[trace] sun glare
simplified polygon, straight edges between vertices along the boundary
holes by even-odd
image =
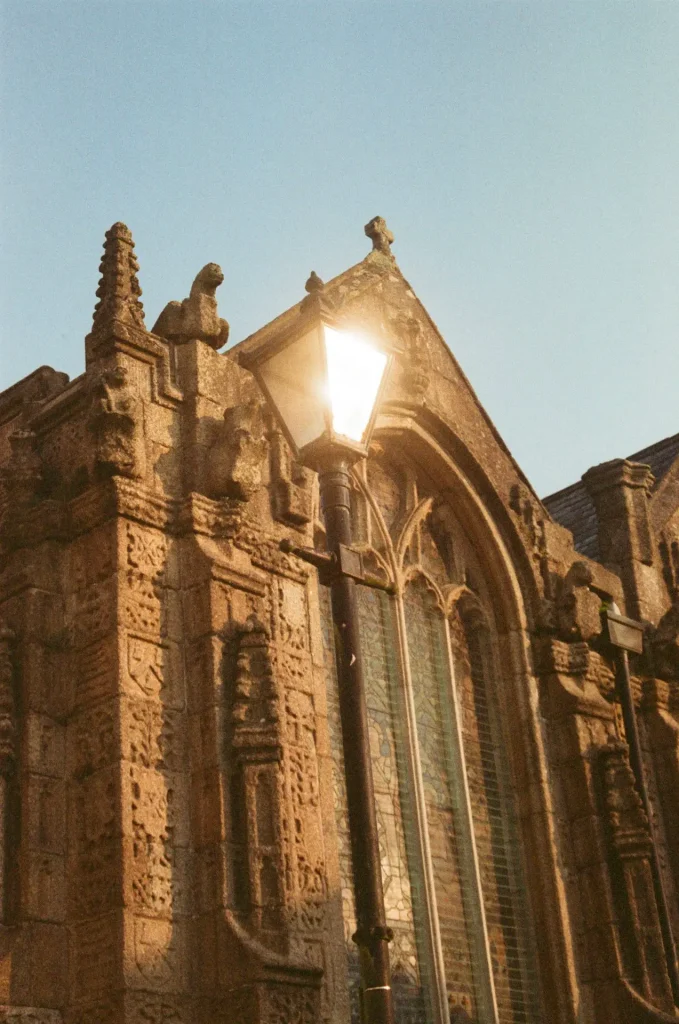
[[[335,432],[360,443],[370,420],[373,408],[387,363],[387,356],[364,338],[354,334],[336,331],[325,325],[325,329],[329,398]]]

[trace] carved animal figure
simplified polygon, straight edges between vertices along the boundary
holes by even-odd
[[[196,339],[202,340],[217,350],[226,343],[229,333],[229,323],[218,316],[215,294],[216,289],[225,279],[220,267],[214,263],[208,263],[195,278],[188,297],[181,302],[171,301],[164,307],[153,328],[153,333],[176,343],[184,343]]]

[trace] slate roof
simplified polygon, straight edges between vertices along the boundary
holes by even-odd
[[[599,560],[598,527],[594,505],[583,483],[579,481],[543,499],[544,503],[553,519],[572,532],[574,539],[574,546],[581,554],[594,559]],[[654,489],[679,455],[679,432],[643,449],[627,457],[627,461],[649,465],[655,478]]]

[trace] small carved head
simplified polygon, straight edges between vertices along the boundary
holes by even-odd
[[[116,395],[123,393],[128,384],[128,371],[126,367],[118,364],[100,374],[93,383],[93,391],[95,398],[95,405],[99,410],[111,412],[115,410]]]
[[[195,282],[199,287],[201,292],[214,295],[214,290],[224,282],[224,275],[219,265],[215,263],[208,263],[202,269],[197,276]]]

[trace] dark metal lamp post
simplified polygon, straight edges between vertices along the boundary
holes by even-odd
[[[611,602],[604,607],[604,623],[608,641],[615,650],[615,673],[617,694],[620,701],[626,738],[629,749],[631,767],[634,774],[639,795],[648,819],[651,838],[651,868],[661,931],[667,962],[668,973],[675,1004],[679,1006],[679,973],[669,911],[661,874],[651,807],[642,757],[640,740],[631,685],[628,652],[639,654],[643,653],[643,624],[621,615],[615,603]]]
[[[298,460],[318,472],[328,554],[284,544],[284,548],[315,564],[330,587],[333,616],[357,924],[354,937],[360,956],[362,1016],[365,1024],[394,1024],[388,946],[392,936],[385,917],[356,596],[356,582],[379,587],[379,582],[362,574],[359,554],[351,549],[350,472],[353,463],[366,456],[379,403],[392,360],[385,346],[358,332],[340,327],[324,298],[322,282],[313,272],[306,286],[308,294],[292,327],[272,342],[267,342],[241,360],[258,380]]]

